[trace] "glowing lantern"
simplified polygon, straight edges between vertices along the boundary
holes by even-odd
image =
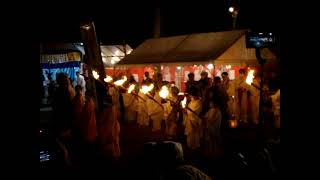
[[[232,128],[237,128],[238,124],[238,121],[236,120],[229,120],[229,127]]]

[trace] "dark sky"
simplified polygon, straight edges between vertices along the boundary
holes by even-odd
[[[86,20],[93,20],[95,24],[98,38],[103,44],[118,44],[125,40],[128,44],[134,48],[145,40],[153,37],[155,5],[151,0],[146,2],[140,1],[130,1],[130,3],[123,1],[117,1],[117,3],[93,4],[81,5],[80,8],[75,7],[65,11],[58,5],[56,10],[53,14],[51,5],[49,10],[44,10],[42,13],[43,18],[40,23],[40,42],[81,42],[80,29],[80,22]],[[231,30],[232,26],[232,19],[228,11],[230,0],[217,0],[210,3],[199,0],[188,3],[188,1],[181,1],[181,4],[173,5],[170,1],[165,3],[161,2],[161,36],[169,36],[203,32],[209,32]],[[278,5],[269,0],[250,1],[250,5],[247,1],[237,1],[237,2],[240,8],[237,24],[238,28],[248,28],[269,31],[278,31],[276,24],[278,20],[275,13]]]

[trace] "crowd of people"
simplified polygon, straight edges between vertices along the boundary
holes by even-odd
[[[212,79],[208,77],[208,72],[202,71],[200,81],[194,81],[194,73],[189,73],[184,95],[172,82],[163,81],[162,74],[157,72],[152,79],[146,71],[144,80],[139,84],[132,75],[123,85],[122,89],[112,84],[96,80],[96,86],[102,86],[95,92],[86,88],[85,78],[78,72],[75,80],[72,84],[66,74],[62,73],[58,74],[55,82],[50,77],[48,101],[52,104],[54,115],[53,119],[55,134],[67,144],[73,144],[69,146],[70,152],[77,152],[68,157],[76,162],[88,154],[101,153],[110,159],[117,159],[121,156],[120,145],[120,123],[136,124],[140,127],[149,127],[155,132],[159,132],[166,139],[186,144],[186,151],[195,155],[202,153],[207,159],[220,157],[222,150],[223,133],[229,128],[228,124],[229,120],[234,119],[242,123],[255,125],[259,123],[259,110],[260,90],[264,92],[264,104],[270,100],[271,108],[275,118],[272,120],[275,127],[280,128],[280,89],[275,95],[270,96],[266,85],[261,89],[259,76],[255,76],[251,85],[246,83],[247,73],[245,69],[239,69],[239,77],[231,82],[226,71],[221,74],[222,79],[217,76]],[[161,98],[159,92],[163,86],[169,87],[169,96],[165,99]],[[148,93],[141,92],[140,87],[153,84],[154,88]],[[111,106],[103,107],[103,101],[101,97],[109,96]],[[125,92],[133,83],[135,87],[131,94]],[[95,102],[99,102],[99,115],[98,117]],[[122,75],[113,78],[114,80],[121,79]],[[180,105],[185,101],[186,108]],[[94,93],[98,100],[94,102]]]

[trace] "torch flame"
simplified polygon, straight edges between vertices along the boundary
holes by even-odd
[[[118,80],[113,83],[118,86],[122,86],[124,83],[125,82],[127,81],[127,77],[125,76],[124,75],[123,79]]]
[[[105,77],[104,79],[105,83],[106,81],[107,83],[112,81],[114,79],[112,77],[107,75],[106,79]]]
[[[169,93],[168,87],[166,86],[162,86],[161,90],[160,90],[159,94],[161,98],[166,99],[168,97]]]
[[[134,90],[135,86],[135,84],[131,84],[133,85],[130,85],[127,92],[130,93]]]
[[[253,73],[254,75],[254,70],[250,70],[248,74],[246,79],[246,83],[250,85],[252,84],[254,76]]]
[[[144,94],[146,94],[151,91],[154,87],[153,83],[152,85],[151,83],[149,86],[143,85],[141,89],[141,92]]]
[[[99,74],[95,71],[93,69],[92,73],[95,79],[98,79],[99,78]]]
[[[181,105],[184,109],[186,107],[187,99],[185,96],[182,102],[181,100]]]

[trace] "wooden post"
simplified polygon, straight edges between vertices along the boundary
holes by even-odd
[[[81,33],[87,58],[84,59],[84,63],[88,65],[88,74],[87,89],[93,92],[94,102],[96,106],[96,110],[98,111],[100,110],[98,109],[103,107],[98,107],[96,90],[95,85],[95,80],[93,76],[92,75],[92,70],[96,70],[99,74],[99,79],[103,81],[105,77],[106,77],[103,63],[101,55],[100,44],[98,43],[94,22],[84,22],[86,23],[82,23],[80,29],[81,29]]]

